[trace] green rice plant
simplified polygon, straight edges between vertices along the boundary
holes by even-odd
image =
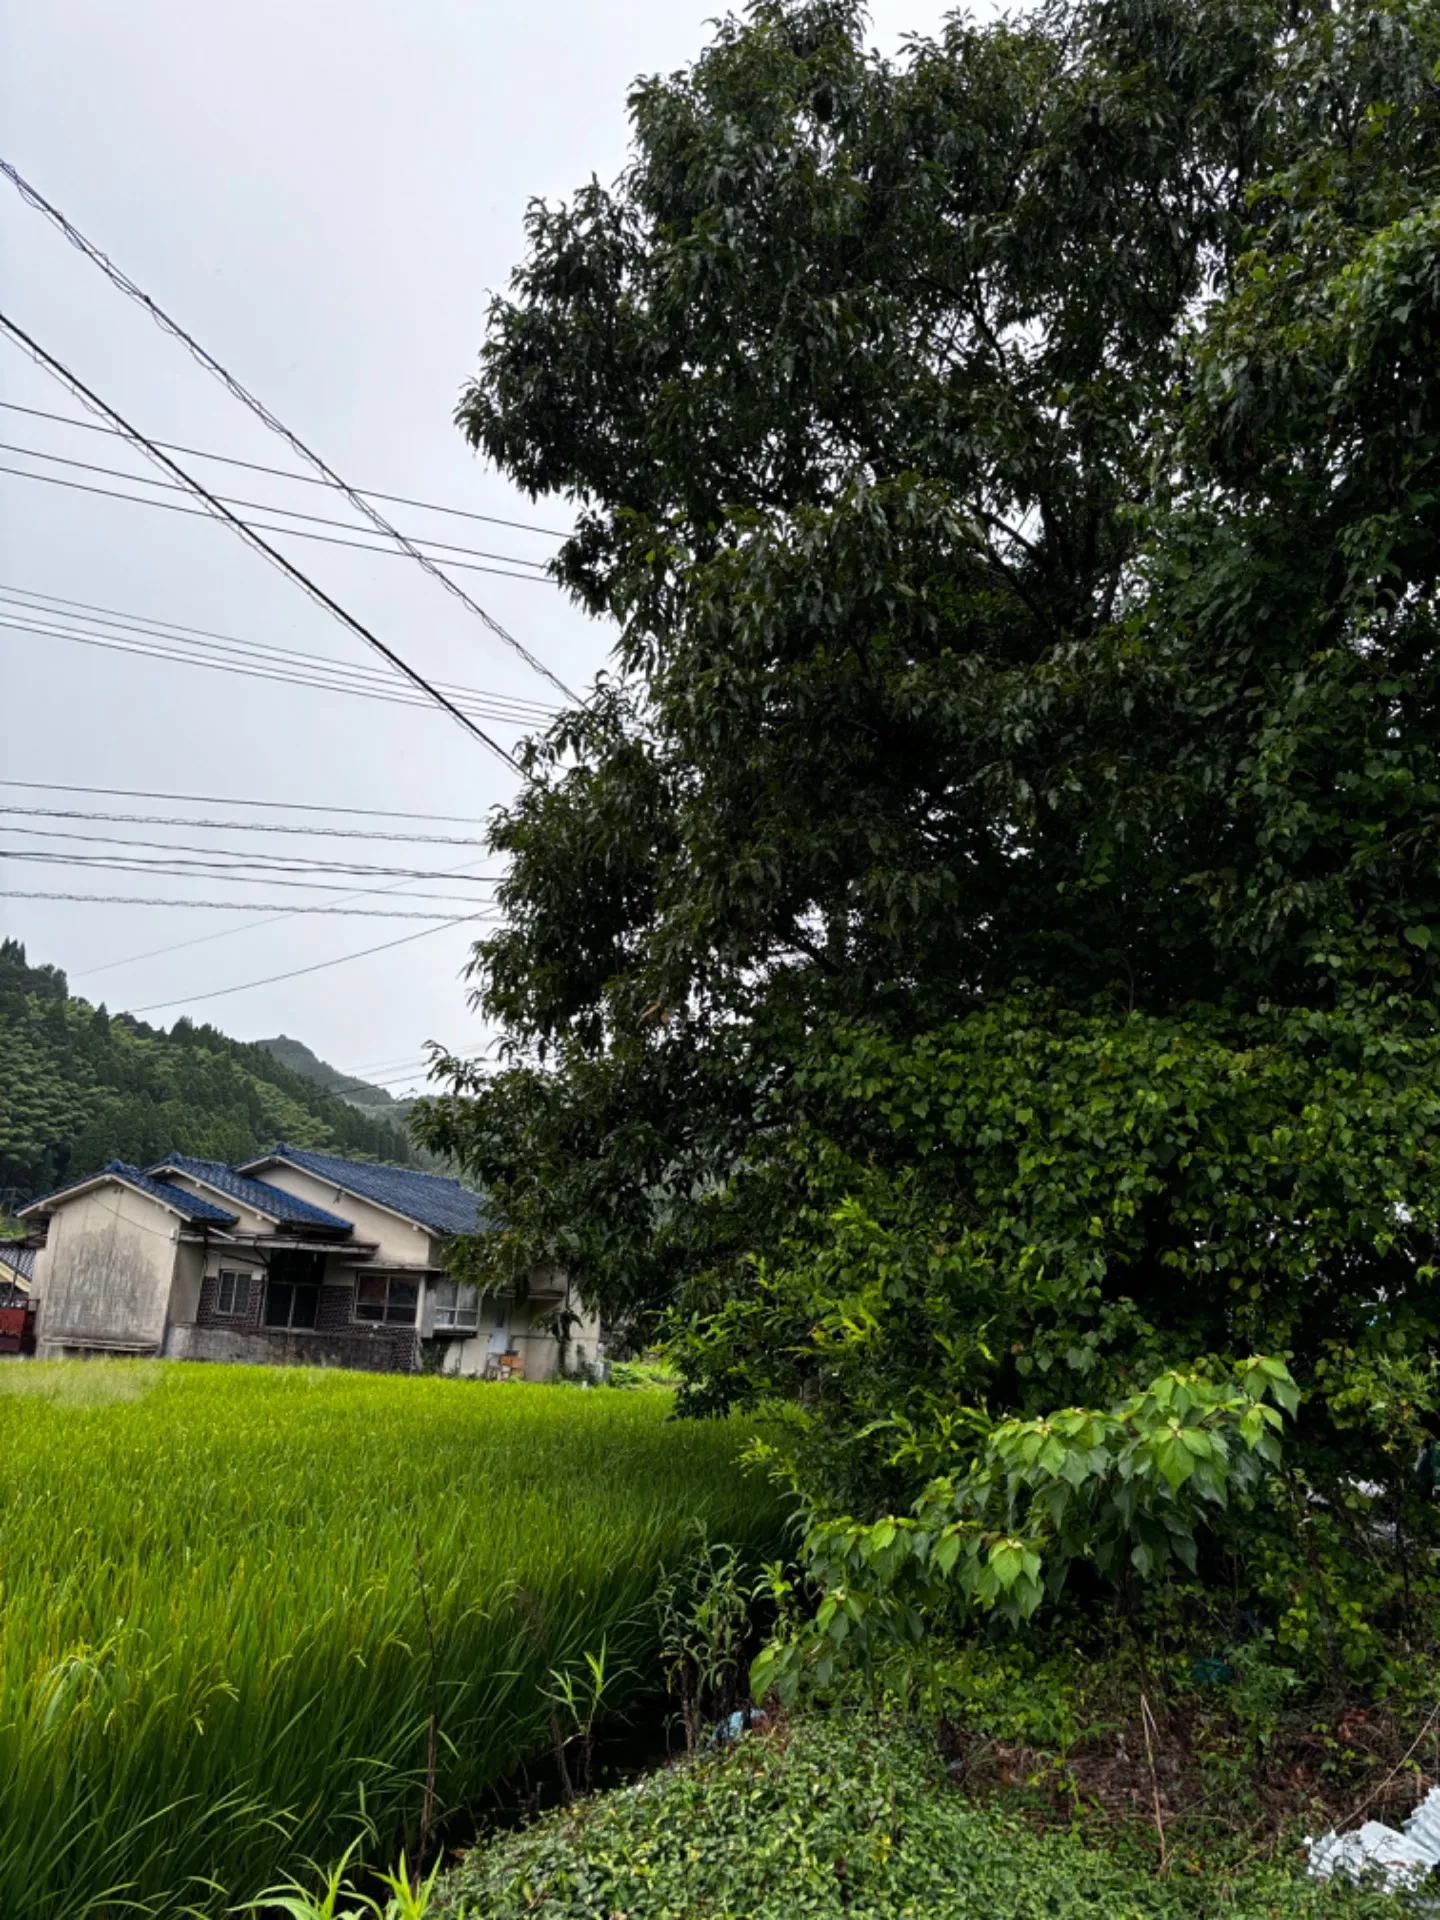
[[[544,1751],[558,1673],[587,1674],[586,1654],[658,1677],[653,1591],[696,1523],[756,1553],[774,1549],[781,1521],[772,1494],[737,1466],[744,1436],[724,1423],[671,1423],[664,1395],[553,1393],[542,1388],[306,1370],[217,1368],[153,1362],[13,1363],[0,1381],[0,1913],[44,1920],[223,1914],[251,1899],[295,1858],[336,1859],[355,1839],[382,1862],[417,1844],[434,1720],[437,1812],[467,1807],[520,1761]]]

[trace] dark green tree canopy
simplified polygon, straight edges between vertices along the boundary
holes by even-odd
[[[460,424],[523,485],[580,507],[561,575],[619,630],[613,678],[530,749],[528,786],[496,822],[506,925],[476,949],[476,994],[512,1036],[515,1069],[482,1087],[461,1068],[424,1127],[489,1185],[506,1226],[470,1249],[481,1273],[558,1258],[611,1310],[689,1314],[697,1390],[722,1397],[827,1385],[815,1458],[887,1409],[919,1430],[945,1396],[1025,1409],[1138,1387],[1140,1367],[1280,1346],[1309,1394],[1341,1350],[1390,1341],[1417,1368],[1437,1336],[1433,966],[1440,942],[1436,577],[1440,456],[1440,15],[1432,4],[1104,0],[978,26],[961,16],[890,63],[868,53],[852,7],[765,3],[723,23],[692,70],[636,87],[634,162],[619,182],[531,212],[529,255],[498,302]],[[893,1461],[877,1440],[851,1485],[893,1496]]]

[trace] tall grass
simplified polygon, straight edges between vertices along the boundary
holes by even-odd
[[[433,1698],[440,1718],[438,1804],[461,1807],[544,1741],[548,1677],[606,1641],[610,1658],[649,1659],[656,1573],[699,1515],[717,1536],[771,1547],[779,1519],[769,1494],[737,1469],[738,1436],[721,1424],[666,1425],[666,1397],[320,1372],[116,1362],[7,1364],[0,1377],[0,1914],[38,1920],[225,1912],[302,1856],[336,1854],[368,1818],[392,1846],[418,1809]],[[437,1655],[432,1675],[415,1569],[419,1537]]]

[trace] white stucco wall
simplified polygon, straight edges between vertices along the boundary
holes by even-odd
[[[48,1228],[47,1241],[37,1260],[36,1292],[39,1298],[37,1341],[41,1352],[68,1345],[160,1346],[164,1339],[177,1260],[180,1220],[168,1208],[118,1181],[111,1181],[56,1204]]]

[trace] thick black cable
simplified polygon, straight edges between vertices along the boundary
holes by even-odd
[[[570,537],[561,530],[404,496],[398,496],[375,489],[359,488],[359,492],[370,498],[414,507],[421,510],[534,533],[560,540]],[[280,478],[294,484],[329,487],[329,482],[312,475],[298,474],[264,464],[157,439],[156,444],[170,451]],[[116,436],[115,428],[0,399],[0,409],[52,421],[80,430]]]
[[[327,610],[453,715],[460,725],[518,773],[524,772],[518,761],[429,682],[288,559],[251,528],[105,402],[4,313],[0,311],[0,327],[88,407],[111,420],[136,447],[183,482],[223,520]]]
[[[53,222],[75,248],[92,261],[118,289],[144,308],[160,328],[185,345],[195,359],[237,399],[350,501],[351,505],[400,546],[495,634],[572,702],[579,705],[579,698],[570,688],[405,537],[373,505],[349,485],[245,387],[192,336],[30,184],[9,161],[0,156],[0,167],[26,202]]]

